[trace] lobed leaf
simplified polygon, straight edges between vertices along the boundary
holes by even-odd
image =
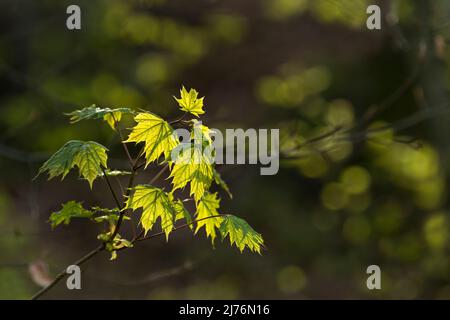
[[[144,142],[145,144],[144,149],[146,161],[146,166],[157,159],[163,154],[167,159],[170,155],[170,151],[177,146],[179,142],[177,137],[171,126],[163,119],[151,113],[139,113],[135,118],[137,125],[132,130],[128,138],[125,142],[133,142],[137,143]]]
[[[234,244],[242,253],[245,248],[246,247],[253,252],[258,252],[260,255],[261,246],[263,246],[263,240],[262,235],[258,233],[244,220],[232,215],[226,215],[221,224],[219,229],[223,240],[228,236],[232,246]]]
[[[210,237],[213,244],[216,237],[216,228],[219,228],[223,220],[223,217],[219,216],[218,209],[220,205],[220,199],[218,198],[216,193],[212,194],[208,193],[205,193],[198,203],[197,208],[196,218],[197,222],[195,233],[197,233],[204,226],[207,237]],[[219,217],[213,217],[217,215]]]
[[[185,207],[182,201],[181,200],[177,200],[173,202],[173,206],[175,213],[175,222],[179,220],[184,219],[191,229],[193,229],[192,219],[191,215],[187,209]]]
[[[102,173],[101,167],[107,167],[107,148],[95,142],[91,141],[86,142],[77,140],[73,140],[68,142],[54,154],[43,164],[39,170],[38,175],[46,171],[48,172],[50,180],[55,177],[61,175],[61,181],[66,176],[73,167],[77,166],[79,169],[79,174],[87,180],[91,188],[94,180]]]
[[[97,107],[95,104],[85,108],[78,110],[76,110],[70,113],[66,113],[67,116],[70,116],[70,122],[75,123],[83,120],[94,119],[102,119],[106,121],[114,131],[115,129],[115,124],[121,120],[123,114],[132,114],[135,112],[128,108],[119,108],[113,109],[107,108],[103,108]]]
[[[166,235],[166,240],[173,229],[176,215],[171,196],[161,189],[148,185],[139,185],[134,188],[132,193],[127,200],[126,207],[135,210],[142,208],[143,212],[140,221],[146,233],[152,229],[158,218],[160,218],[161,226]]]
[[[54,212],[50,215],[49,220],[51,223],[52,228],[54,228],[62,223],[66,225],[69,224],[72,218],[92,218],[93,212],[83,208],[82,203],[74,201],[70,201],[62,205],[62,209],[60,211]]]
[[[172,167],[170,177],[172,178],[173,190],[182,189],[189,183],[190,185],[190,194],[197,202],[209,188],[212,182],[214,176],[213,173],[213,162],[211,158],[202,151],[202,148],[195,146],[191,146],[179,152],[180,154],[177,160],[176,159]]]
[[[189,93],[185,88],[184,85],[180,91],[180,93],[181,97],[179,98],[174,97],[176,101],[177,101],[179,105],[181,110],[188,112],[198,117],[200,114],[204,114],[205,112],[203,109],[203,103],[204,97],[198,99],[198,92],[194,89],[190,89]]]
[[[103,116],[103,121],[104,119],[113,130],[116,130],[116,124],[119,123],[122,117],[122,112],[118,111],[113,111],[115,112],[108,113]]]

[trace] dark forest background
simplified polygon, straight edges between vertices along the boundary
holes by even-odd
[[[260,176],[258,166],[223,166],[220,171],[235,195],[232,201],[223,196],[222,207],[241,216],[264,236],[267,248],[261,256],[237,250],[219,242],[213,250],[202,232],[197,238],[187,231],[174,233],[167,244],[162,237],[121,253],[113,263],[105,253],[97,256],[83,268],[82,291],[68,291],[62,282],[47,294],[46,298],[109,299],[257,299],[372,298],[377,299],[450,298],[449,218],[448,184],[450,148],[449,69],[450,1],[440,0],[395,0],[377,1],[382,10],[382,30],[369,31],[366,26],[368,0],[108,0],[62,1],[0,0],[0,298],[29,298],[43,283],[94,246],[98,229],[81,220],[51,231],[48,215],[69,199],[107,206],[114,205],[102,180],[95,181],[93,192],[72,173],[63,182],[41,178],[32,180],[41,164],[69,139],[95,140],[110,148],[112,165],[127,168],[117,137],[108,127],[91,121],[70,126],[64,113],[94,104],[110,107],[130,106],[150,110],[172,120],[178,113],[173,97],[182,85],[195,88],[205,97],[206,125],[217,128],[281,128],[281,170],[276,176]],[[366,287],[366,268],[375,263],[382,269],[382,291],[369,291]],[[82,14],[82,30],[70,32],[65,26],[69,4],[79,4]],[[147,181],[155,172],[151,170],[139,176],[139,181]],[[169,182],[162,178],[156,183],[163,185]]]

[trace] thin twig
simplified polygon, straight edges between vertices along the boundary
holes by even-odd
[[[61,271],[49,285],[39,291],[34,295],[32,296],[31,300],[35,300],[42,296],[45,293],[55,286],[58,282],[65,278],[67,275],[66,269],[62,271]],[[74,265],[81,266],[81,265],[89,260],[97,254],[105,249],[105,244],[103,243],[95,249],[91,251],[87,254],[76,261],[71,265]]]
[[[170,166],[166,163],[164,167],[152,178],[149,182],[150,185],[154,183],[168,168]]]
[[[106,181],[109,188],[119,210],[121,205],[116,194],[114,190],[106,173],[106,170],[101,165],[101,169],[103,173],[105,180]]]
[[[124,138],[120,127],[119,126],[117,121],[115,120],[114,115],[113,116],[115,123],[115,127],[117,131],[119,134],[122,146],[123,146],[125,152],[130,164],[130,166],[134,167],[134,163],[128,148],[125,142],[124,143]]]
[[[133,187],[135,177],[138,169],[136,167],[137,163],[139,160],[143,152],[144,148],[142,148],[139,153],[135,160],[131,163],[130,162],[132,172],[129,181],[127,189],[123,198],[123,204],[119,206],[120,214],[117,222],[111,235],[111,236],[110,240],[113,241],[115,237],[118,233],[120,229],[125,213],[126,199],[130,196],[132,185]]]
[[[59,273],[51,283],[46,287],[42,289],[34,295],[32,296],[31,300],[36,300],[53,287],[59,282],[64,279],[67,275],[66,269]],[[93,257],[100,252],[105,250],[106,244],[102,243],[101,245],[73,263],[72,265],[80,266],[89,260]],[[195,223],[205,220],[213,218],[228,216],[227,214],[220,214],[216,215],[207,217],[200,219],[195,220],[189,223],[187,223],[173,229],[172,232],[177,231],[185,228]],[[160,232],[143,238],[137,238],[133,239],[132,243],[134,244],[138,241],[142,241],[154,238],[165,234],[164,232]],[[130,248],[128,247],[123,247],[115,251],[120,251]],[[141,232],[141,236],[144,234]]]
[[[180,122],[186,117],[187,113],[186,111],[181,117],[177,119],[170,122],[168,123],[172,125],[173,124],[179,123]]]
[[[126,210],[122,210],[125,208],[125,202],[128,197],[129,197],[136,173],[136,170],[133,168],[130,178],[128,186],[124,197],[124,201],[122,205],[119,205],[119,210],[121,210],[120,215],[119,213],[119,218],[115,226],[110,239],[113,240],[119,231]]]

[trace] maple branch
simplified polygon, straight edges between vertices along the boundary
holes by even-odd
[[[61,271],[49,285],[42,289],[34,295],[30,299],[35,300],[39,298],[67,276],[66,268],[65,270]],[[101,245],[73,263],[72,265],[80,266],[89,260],[93,257],[100,252],[105,250],[106,243],[102,243]],[[175,228],[171,231],[174,232],[186,228],[195,223],[212,218],[223,217],[230,216],[227,214],[220,214],[211,216],[195,220]],[[161,236],[165,234],[164,231],[153,234],[144,238],[140,238],[145,233],[142,230],[140,234],[130,242],[133,244],[138,242],[147,240]],[[128,247],[123,247],[116,250],[117,251],[121,251],[130,248]]]
[[[129,197],[134,181],[134,179],[137,171],[133,166],[133,168],[128,185],[126,192],[124,196],[123,204],[119,207],[120,212],[118,220],[111,235],[110,241],[111,240],[112,241],[118,233],[122,223],[125,212],[124,207],[125,209],[125,202],[128,197]]]
[[[118,206],[120,211],[121,209],[118,220],[111,235],[110,241],[113,241],[115,237],[119,231],[122,223],[125,212],[124,208],[125,208],[126,204],[126,200],[129,196],[131,192],[131,189],[133,185],[135,177],[136,174],[138,169],[136,165],[140,158],[142,154],[144,149],[142,148],[135,160],[131,163],[131,170],[132,170],[127,189],[123,198],[123,204]]]
[[[50,284],[43,288],[31,297],[31,300],[35,300],[42,296],[45,293],[55,286],[57,283],[64,279],[67,275],[66,269],[62,271],[61,271]],[[95,249],[91,251],[73,263],[72,265],[75,265],[80,266],[89,260],[97,254],[105,249],[105,243],[103,243]]]

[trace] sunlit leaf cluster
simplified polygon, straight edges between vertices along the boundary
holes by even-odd
[[[80,202],[70,201],[63,205],[61,210],[52,214],[49,219],[53,227],[63,224],[69,224],[73,218],[87,218],[96,223],[105,223],[106,230],[98,235],[98,239],[104,243],[104,248],[111,252],[111,259],[115,259],[119,250],[132,247],[134,243],[153,236],[148,233],[158,227],[168,240],[172,232],[186,227],[196,234],[203,229],[213,245],[218,235],[223,239],[228,237],[231,245],[235,245],[241,252],[246,248],[254,252],[261,253],[263,242],[262,236],[256,232],[243,220],[234,216],[220,212],[220,200],[218,192],[209,191],[214,183],[221,188],[231,197],[230,189],[214,167],[214,151],[211,130],[199,121],[198,117],[204,113],[204,100],[195,89],[188,90],[183,86],[180,92],[180,97],[174,97],[183,115],[178,119],[170,122],[153,113],[143,110],[138,112],[128,108],[101,108],[94,105],[69,113],[71,123],[76,123],[83,120],[98,119],[106,121],[121,139],[132,167],[127,170],[110,168],[107,163],[107,148],[95,142],[74,140],[67,143],[45,162],[38,173],[48,172],[49,179],[59,176],[63,179],[74,167],[78,168],[79,174],[88,181],[91,188],[95,179],[100,178],[105,181],[113,194],[117,207],[112,209],[107,209],[96,206],[89,209],[84,208]],[[144,170],[150,165],[161,167],[160,174],[166,171],[166,176],[170,181],[168,186],[157,186],[151,183],[134,185],[134,178],[140,168]],[[122,223],[136,224],[143,231],[131,239],[127,239],[119,233]],[[112,178],[118,179],[130,177],[128,188],[121,188],[123,203],[121,203],[112,186]],[[174,122],[190,131],[189,141],[181,141],[173,127]],[[129,130],[127,139],[120,123],[124,115],[129,115],[135,123]],[[133,161],[127,144],[141,149]],[[195,209],[194,213],[190,214],[190,209]]]

